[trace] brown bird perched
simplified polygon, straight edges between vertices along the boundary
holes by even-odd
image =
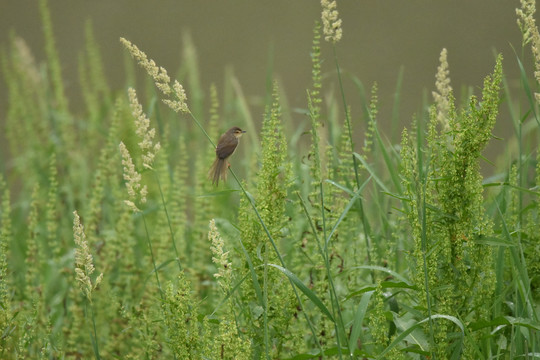
[[[220,177],[225,181],[227,174],[227,170],[230,164],[225,165],[227,160],[234,152],[239,142],[239,138],[246,132],[237,127],[232,127],[220,137],[216,149],[216,158],[209,172],[209,177],[211,178],[214,185],[218,185]]]

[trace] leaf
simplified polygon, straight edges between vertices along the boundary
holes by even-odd
[[[275,264],[267,264],[279,270],[288,277],[291,281],[295,285],[318,307],[332,322],[336,322],[328,309],[315,293],[311,290],[295,275],[291,271],[280,266]]]
[[[328,246],[329,243],[331,238],[339,225],[345,217],[358,198],[361,198],[360,194],[371,179],[371,175],[359,188],[354,194],[354,196],[352,197],[347,205],[334,225],[330,233],[327,237],[325,241],[325,245]]]
[[[247,261],[251,276],[254,289],[259,303],[263,308],[265,304],[265,303],[263,295],[262,290],[259,284],[257,275],[250,257],[249,254],[245,248],[240,238],[239,242],[241,246]]]
[[[351,331],[349,342],[349,348],[351,353],[354,353],[357,347],[357,341],[361,333],[363,320],[365,316],[370,299],[374,291],[369,291],[364,294],[361,299],[354,317],[353,325]]]
[[[394,339],[379,355],[378,353],[377,359],[383,359],[385,354],[387,353],[398,344],[407,336],[424,323],[432,319],[445,319],[455,323],[461,330],[463,337],[464,333],[464,326],[460,320],[455,317],[448,315],[439,314],[435,314],[430,317],[428,317],[418,322],[401,333],[396,337]]]
[[[171,259],[167,260],[162,263],[150,272],[150,274],[154,274],[155,272],[160,270],[165,267],[172,262],[176,261],[178,259]]]
[[[349,349],[343,348],[341,350],[336,347],[332,347],[323,351],[322,353],[320,352],[313,354],[308,353],[298,354],[291,358],[285,360],[307,360],[316,358],[320,359],[325,357],[323,356],[335,356],[341,354],[347,354]],[[354,354],[355,356],[360,357],[369,355],[362,351],[357,350]]]
[[[214,310],[210,315],[211,318],[220,308],[223,304],[227,302],[229,298],[233,295],[242,283],[247,279],[248,275],[251,275],[247,272],[246,275],[236,283],[223,299],[219,303]]]
[[[540,324],[534,323],[529,319],[521,318],[516,318],[509,316],[501,316],[496,318],[489,321],[481,320],[477,322],[471,323],[469,326],[471,330],[475,331],[484,328],[489,327],[506,326],[510,325],[515,326],[521,326],[526,327],[533,330],[540,330]]]
[[[354,153],[354,155],[362,164],[373,178],[377,184],[381,187],[384,192],[390,193],[390,191],[382,181],[376,176],[375,172],[365,160],[362,156],[357,153]]]
[[[324,181],[332,185],[333,185],[343,191],[347,193],[352,196],[354,196],[354,191],[331,180],[328,179]]]
[[[382,289],[399,288],[415,290],[417,288],[416,287],[404,282],[383,281],[380,285]],[[375,285],[367,285],[358,290],[351,293],[346,296],[345,300],[347,300],[364,293],[375,290],[378,287]]]
[[[360,266],[352,267],[350,270],[358,269],[375,270],[387,273],[397,279],[407,284],[411,284],[411,282],[407,279],[398,273],[392,270],[385,267],[373,265],[362,265]]]
[[[218,191],[201,195],[198,196],[199,198],[212,197],[222,196],[227,195],[231,193],[239,191],[238,189],[226,189],[224,190]]]
[[[527,74],[520,59],[516,55],[516,57],[520,71],[520,75],[521,81],[528,99],[529,101],[530,107],[533,113],[534,117],[538,124],[539,126],[540,124],[540,120],[538,116],[535,111],[536,101],[534,97],[534,91],[530,88]]]
[[[330,233],[327,237],[325,241],[326,246],[328,246],[329,242],[339,225],[345,217],[359,196],[357,192],[351,199],[347,205],[334,225]]]
[[[379,132],[378,127],[375,127],[375,132],[376,138],[382,153],[384,161],[386,165],[393,183],[398,192],[402,193],[401,184],[399,166],[394,165],[391,160],[390,156],[384,144],[381,136]],[[395,149],[390,145],[391,152],[395,152]],[[395,157],[399,158],[399,155],[395,154]]]
[[[382,191],[381,193],[385,194],[386,195],[390,196],[396,199],[407,202],[410,202],[411,200],[409,196],[403,196],[396,194],[388,192]]]
[[[489,237],[485,238],[475,239],[474,242],[481,245],[500,246],[516,246],[516,244],[512,242],[507,239],[494,237]]]

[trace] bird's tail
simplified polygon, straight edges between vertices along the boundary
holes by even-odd
[[[211,180],[212,178],[212,184],[218,186],[220,177],[224,181],[226,181],[227,173],[227,166],[225,166],[225,162],[226,163],[224,159],[216,158],[210,170],[208,175]]]

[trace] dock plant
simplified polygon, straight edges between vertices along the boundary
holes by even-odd
[[[260,102],[254,105],[230,69],[222,85],[216,79],[206,88],[200,78],[195,41],[184,35],[181,70],[164,68],[126,35],[119,38],[118,48],[125,51],[126,86],[110,84],[104,70],[107,66],[89,21],[84,28],[86,41],[79,57],[78,76],[83,103],[77,110],[66,89],[64,71],[47,0],[39,0],[46,60],[39,64],[25,40],[13,32],[0,53],[0,63],[8,103],[1,122],[5,129],[0,166],[0,359],[532,359],[540,356],[540,247],[540,90],[540,41],[534,0],[522,0],[515,16],[523,38],[520,55],[494,55],[492,65],[483,70],[484,85],[458,94],[452,81],[452,54],[441,43],[438,68],[433,70],[432,96],[411,119],[400,119],[399,100],[405,80],[397,78],[392,129],[404,127],[400,140],[382,129],[380,116],[383,97],[376,82],[368,85],[340,66],[347,29],[336,1],[321,0],[321,17],[313,20],[313,37],[304,72],[312,78],[296,98],[306,99],[301,109],[288,107],[289,93],[277,74],[269,71]],[[228,167],[229,179],[214,187],[207,177],[219,135],[235,125],[247,131]],[[510,121],[513,132],[494,134],[496,122]],[[520,79],[509,79],[502,69],[517,66]],[[484,151],[493,142],[502,150],[494,155]],[[260,106],[258,115],[249,106]]]

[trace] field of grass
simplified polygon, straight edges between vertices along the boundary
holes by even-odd
[[[265,114],[257,120],[247,110],[247,100],[232,75],[221,88],[202,89],[198,81],[196,60],[188,50],[177,80],[128,39],[119,39],[118,46],[125,48],[128,79],[125,88],[112,90],[104,74],[98,46],[88,25],[85,51],[78,66],[85,110],[70,111],[46,0],[40,0],[47,63],[39,67],[25,41],[15,35],[0,60],[10,99],[3,124],[6,147],[0,168],[0,359],[540,359],[540,96],[535,93],[540,79],[540,35],[534,20],[534,1],[523,1],[516,17],[524,38],[521,53],[511,62],[494,55],[492,68],[485,71],[484,86],[458,102],[453,95],[446,49],[442,49],[433,98],[403,131],[400,143],[391,143],[378,126],[377,83],[367,91],[357,82],[360,97],[345,93],[343,83],[348,80],[339,67],[341,23],[334,3],[322,0],[322,21],[314,23],[312,51],[312,83],[305,85],[305,109],[289,109],[279,82],[269,79]],[[215,187],[207,177],[219,135],[234,125],[247,130],[228,171],[228,180]],[[502,106],[509,112],[515,131],[504,140],[505,153],[497,160],[484,158],[482,151],[493,138],[492,131]],[[507,62],[520,66],[521,92],[510,92],[503,68]],[[289,121],[293,110],[305,115],[304,129]],[[137,67],[145,70],[144,86],[136,87]],[[480,164],[489,163],[495,174],[484,179]],[[333,53],[321,53],[321,41],[332,42]],[[525,57],[533,59],[535,70],[521,65]],[[297,145],[299,139],[309,139],[307,147]]]

